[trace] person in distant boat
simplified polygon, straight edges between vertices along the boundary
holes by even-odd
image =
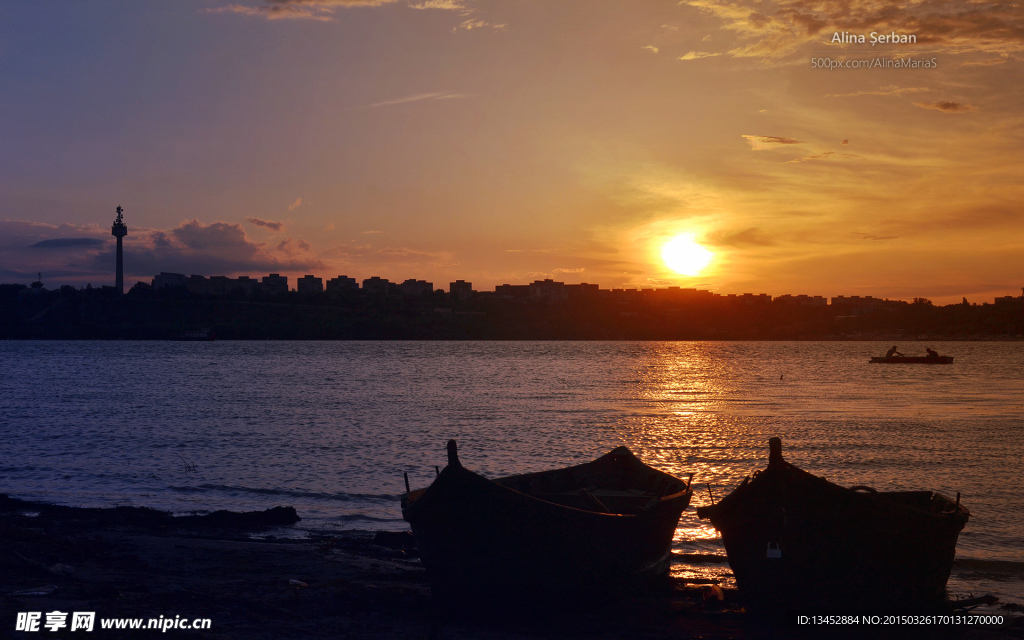
[[[938,358],[939,354],[935,351],[930,348],[926,348],[926,353],[928,358]]]
[[[898,352],[896,344],[891,347],[886,354],[886,358],[897,357],[903,357],[902,353]]]

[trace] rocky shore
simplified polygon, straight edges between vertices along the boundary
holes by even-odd
[[[101,619],[184,621],[209,620],[209,629],[169,628],[170,637],[234,639],[445,638],[501,640],[547,638],[706,638],[711,640],[801,637],[879,637],[879,629],[847,629],[839,633],[782,628],[749,618],[742,610],[736,592],[710,592],[707,587],[668,581],[649,591],[611,600],[536,613],[513,606],[481,609],[478,605],[434,602],[410,534],[353,532],[298,540],[273,538],[274,528],[293,524],[300,518],[289,506],[249,513],[217,512],[203,516],[177,516],[145,508],[82,509],[19,501],[0,494],[0,637],[46,638],[152,638],[159,630],[100,629]],[[1020,615],[1008,612],[1006,625],[958,631],[949,637],[982,638],[1024,638]],[[69,628],[73,612],[95,612],[95,628],[91,635]],[[19,614],[41,613],[38,631],[17,630]],[[44,627],[49,612],[68,612],[67,624],[53,631]],[[892,637],[907,637],[906,627]],[[937,637],[934,627],[926,637]]]

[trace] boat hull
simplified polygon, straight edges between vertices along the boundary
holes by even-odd
[[[680,516],[693,494],[687,483],[644,465],[623,447],[591,463],[554,471],[489,480],[456,464],[448,464],[429,488],[408,494],[403,503],[403,516],[410,524],[435,594],[466,596],[482,595],[521,599],[563,599],[596,592],[613,592],[668,573],[671,542]]]
[[[765,613],[840,611],[898,611],[925,610],[940,606],[945,599],[945,586],[951,571],[957,539],[970,514],[964,507],[934,492],[879,492],[848,489],[812,475],[781,460],[781,443],[779,457],[717,504],[698,509],[698,517],[709,519],[720,532],[740,591],[749,609]]]

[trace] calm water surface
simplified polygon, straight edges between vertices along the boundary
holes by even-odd
[[[843,485],[868,484],[881,490],[927,489],[961,497],[973,514],[960,539],[950,591],[962,595],[988,593],[1024,603],[1024,435],[1024,343],[942,343],[901,345],[911,355],[929,346],[957,358],[951,366],[871,365],[868,356],[883,354],[891,343],[663,342],[0,342],[0,491],[17,497],[88,506],[128,504],[185,512],[295,505],[308,529],[403,529],[398,502],[406,470],[414,486],[426,485],[445,460],[445,440],[458,438],[463,464],[492,477],[588,461],[623,443],[651,465],[682,477],[694,472],[699,487],[694,506],[725,494],[751,472],[766,466],[768,437],[779,435],[788,461]],[[676,551],[724,554],[715,531],[689,508],[679,523]],[[702,576],[728,574],[727,566],[677,566],[675,574]]]

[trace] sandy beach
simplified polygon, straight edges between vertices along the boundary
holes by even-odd
[[[249,639],[294,638],[462,638],[499,640],[545,638],[686,638],[879,637],[879,629],[809,630],[769,625],[745,615],[736,592],[726,590],[724,602],[705,598],[706,587],[668,580],[650,591],[603,602],[535,613],[515,607],[484,610],[475,605],[442,606],[431,598],[427,577],[417,558],[411,534],[354,532],[299,540],[276,539],[266,533],[295,521],[295,511],[287,507],[245,514],[218,512],[204,516],[175,517],[146,508],[84,509],[23,502],[1,496],[0,507],[0,591],[2,595],[2,637],[80,637],[84,634],[68,625],[51,632],[44,627],[47,612],[95,612],[97,637],[153,637],[159,630],[100,629],[100,619],[210,620],[207,629],[169,628],[169,637]],[[1024,617],[1006,610],[1004,625],[937,631],[934,627],[921,637],[1024,638]],[[38,632],[15,630],[19,613],[41,612]],[[906,626],[893,637],[907,637]]]

